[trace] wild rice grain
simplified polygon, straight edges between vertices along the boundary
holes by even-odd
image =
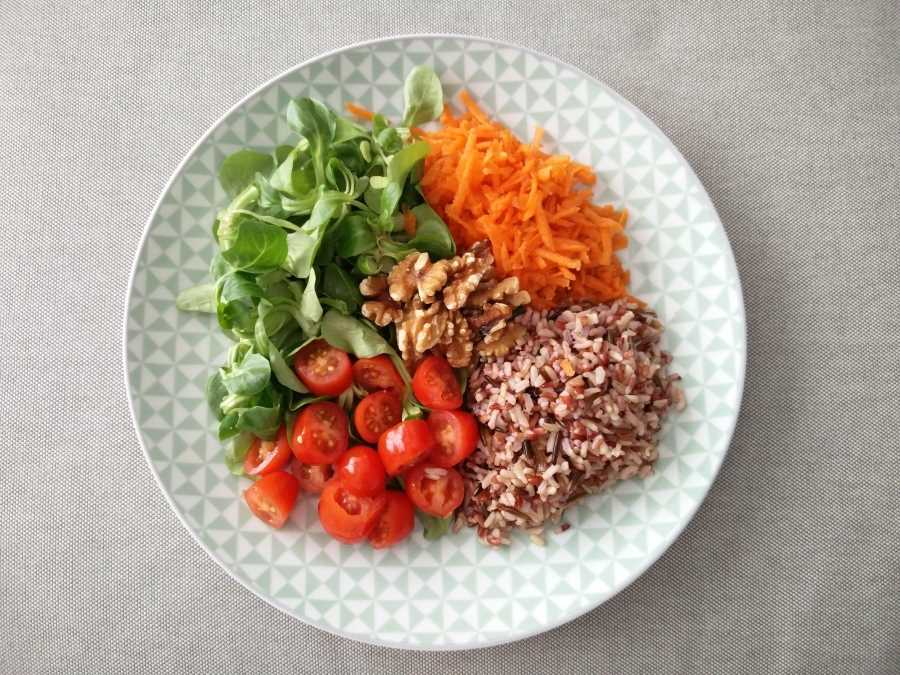
[[[582,496],[629,477],[649,475],[658,456],[656,439],[669,407],[684,408],[684,398],[676,383],[680,378],[665,371],[672,358],[659,345],[662,327],[654,312],[632,301],[620,300],[608,305],[574,306],[560,312],[527,310],[514,320],[528,331],[505,356],[484,360],[471,373],[467,396],[472,413],[491,431],[483,433],[477,449],[460,468],[468,484],[462,517],[491,546],[508,545],[512,529],[527,529],[534,544],[544,541],[541,533],[548,522],[557,523],[567,507]]]

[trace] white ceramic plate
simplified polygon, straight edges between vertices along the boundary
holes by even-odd
[[[745,326],[739,279],[725,232],[702,185],[673,145],[647,118],[615,92],[569,65],[523,48],[475,38],[448,36],[412,36],[377,40],[325,54],[284,73],[246,97],[219,120],[190,151],[165,188],[149,220],[135,262],[127,305],[125,358],[129,398],[136,428],[149,464],[171,506],[197,540],[226,571],[263,599],[305,622],[343,636],[372,643],[419,649],[458,649],[507,642],[547,630],[592,609],[630,583],[661,555],[690,519],[712,483],[728,447],[740,404],[745,364]],[[404,74],[420,62],[432,65],[451,100],[465,86],[488,112],[528,139],[536,124],[546,128],[546,146],[592,166],[600,178],[595,199],[630,209],[629,248],[622,259],[633,274],[632,291],[656,308],[667,328],[663,345],[674,354],[673,369],[684,375],[687,410],[669,419],[653,477],[623,482],[568,512],[569,531],[548,537],[545,548],[522,541],[496,551],[481,545],[471,529],[428,543],[419,531],[401,545],[385,551],[339,544],[321,531],[312,499],[306,498],[283,531],[274,531],[250,515],[240,496],[248,481],[228,474],[204,398],[204,383],[212,368],[222,361],[228,344],[212,318],[177,312],[174,301],[179,290],[204,280],[215,247],[209,231],[215,212],[228,200],[214,177],[222,157],[247,146],[267,151],[291,136],[282,114],[290,97],[313,96],[338,109],[351,100],[396,119],[402,115]]]

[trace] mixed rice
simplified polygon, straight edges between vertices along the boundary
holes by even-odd
[[[666,373],[671,357],[660,348],[661,324],[653,311],[629,300],[618,300],[609,305],[573,306],[561,311],[527,310],[514,320],[525,329],[509,353],[482,361],[472,372],[467,393],[469,406],[482,426],[481,441],[474,453],[461,467],[468,489],[457,523],[476,527],[481,538],[490,545],[509,544],[512,529],[525,529],[536,543],[543,543],[542,530],[547,523],[558,523],[565,509],[581,497],[623,479],[649,475],[658,456],[656,438],[669,407],[683,408],[684,403],[677,376]]]

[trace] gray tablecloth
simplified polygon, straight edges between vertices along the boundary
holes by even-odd
[[[196,2],[165,6],[152,2],[2,0],[0,11],[0,446],[0,668],[3,673],[294,673],[695,672],[897,673],[900,669],[900,169],[900,19],[896,0],[706,3],[624,1],[525,3],[514,9],[458,1]],[[602,79],[646,112],[690,160],[717,206],[732,242],[742,277],[749,320],[749,367],[744,403],[734,442],[710,495],[685,533],[639,581],[600,608],[557,630],[507,646],[463,653],[414,654],[357,644],[311,629],[271,608],[231,580],[193,541],[172,514],[146,466],[128,418],[121,366],[121,326],[128,273],[144,222],[169,174],[203,130],[245,93],[286,68],[323,51],[372,37],[411,32],[465,32],[512,41],[555,55]]]

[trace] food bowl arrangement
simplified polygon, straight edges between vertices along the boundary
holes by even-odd
[[[567,65],[521,48],[467,37],[416,36],[380,40],[324,55],[275,78],[230,110],[194,147],[162,193],[137,254],[127,308],[125,355],[130,404],[147,460],[176,513],[213,558],[254,593],[303,621],[357,640],[418,649],[454,649],[495,644],[531,635],[577,617],[624,587],[660,556],[698,508],[726,452],[740,403],[744,369],[744,322],[739,280],[726,235],[701,184],[670,142],[640,112],[606,87]]]

